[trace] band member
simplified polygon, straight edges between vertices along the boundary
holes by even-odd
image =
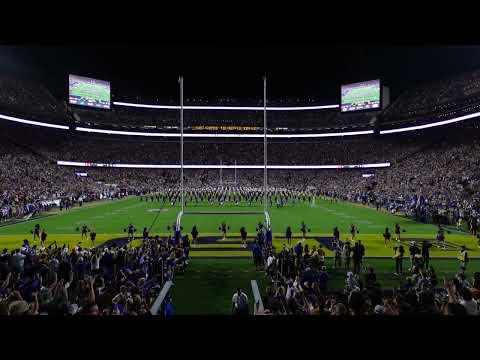
[[[394,254],[393,258],[395,259],[396,271],[394,275],[402,275],[403,273],[403,263],[404,249],[402,245],[398,246],[400,247],[394,247]]]
[[[242,227],[240,230],[241,237],[242,241],[242,247],[246,248],[247,246],[247,232],[245,228],[246,227]]]
[[[446,250],[445,237],[444,230],[440,224],[439,227],[437,235],[437,240],[439,243],[443,245],[443,249]]]
[[[198,235],[199,233],[197,228],[196,225],[194,225],[191,231],[192,238],[192,242],[193,244],[197,244]]]
[[[306,225],[302,220],[301,227],[302,237],[304,241],[306,239],[307,227]]]
[[[429,264],[430,256],[429,250],[431,246],[431,244],[426,240],[424,240],[422,244],[422,252],[421,254],[423,258],[425,269],[427,269],[429,268]]]
[[[478,227],[477,218],[475,217],[473,217],[470,223],[470,231],[473,236],[475,236],[477,235]]]
[[[340,236],[340,231],[339,233],[338,227],[335,227],[333,231],[334,245],[335,248],[338,248],[340,244],[339,242]]]
[[[385,231],[383,235],[384,239],[385,247],[387,247],[387,243],[389,243],[391,238],[391,234],[390,234],[388,226],[387,228],[386,226]]]
[[[400,226],[398,223],[396,224],[395,225],[395,231],[396,241],[400,242],[401,241],[400,236],[401,231]]]
[[[128,234],[128,240],[129,242],[133,240],[134,238],[134,234],[136,230],[133,224],[130,223],[128,226],[127,230]]]
[[[461,267],[464,267],[466,270],[467,264],[469,262],[468,253],[466,248],[464,244],[461,248],[461,250],[457,258],[460,262]]]
[[[92,248],[95,247],[96,233],[94,230],[91,230],[90,235],[91,245],[92,243]]]
[[[46,229],[42,229],[41,236],[40,235],[41,244],[43,247],[45,243],[47,238],[47,234],[45,230]]]
[[[226,223],[227,222],[223,221],[220,228],[221,232],[222,232],[223,240],[225,240],[227,236],[227,229],[229,228]]]
[[[40,225],[38,224],[37,223],[34,227],[33,233],[34,237],[34,239],[32,240],[37,241],[35,240],[40,239]]]
[[[351,224],[350,231],[350,233],[352,237],[352,241],[354,240],[356,235],[358,231],[357,227],[353,224]]]
[[[411,269],[414,267],[416,260],[417,255],[420,255],[420,249],[417,247],[416,242],[412,241],[410,246],[409,249],[411,264]]]
[[[292,231],[290,226],[288,226],[286,230],[286,237],[289,247],[291,247],[292,235]]]
[[[85,225],[82,225],[81,232],[81,238],[83,242],[84,238],[86,240],[88,238],[87,233],[88,233],[88,229],[87,225],[83,224]]]
[[[341,269],[342,265],[342,252],[340,248],[341,247],[336,247],[335,251],[334,264],[334,268],[337,269],[337,268]]]

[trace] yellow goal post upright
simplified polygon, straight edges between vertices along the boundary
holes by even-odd
[[[267,184],[268,180],[267,173],[267,163],[268,159],[267,152],[267,111],[266,88],[266,76],[263,77],[264,93],[263,91],[264,99],[263,115],[264,125],[263,127],[264,131],[264,174],[263,199],[264,207],[263,211],[224,211],[220,210],[212,211],[197,211],[185,210],[184,168],[184,118],[183,113],[184,107],[183,103],[184,97],[183,76],[180,76],[179,80],[180,88],[180,135],[180,169],[181,205],[181,209],[177,215],[175,227],[176,236],[181,237],[181,223],[183,215],[247,215],[258,214],[264,215],[265,221],[265,230],[267,233],[267,237],[271,237],[271,230],[272,232],[270,217],[268,210],[267,191]]]

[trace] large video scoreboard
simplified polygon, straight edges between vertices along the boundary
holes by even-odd
[[[106,109],[110,109],[110,82],[74,75],[69,75],[69,103],[71,104]]]
[[[368,81],[344,85],[341,86],[341,112],[346,112],[373,109],[379,109],[381,106],[381,91],[380,80],[372,80]]]

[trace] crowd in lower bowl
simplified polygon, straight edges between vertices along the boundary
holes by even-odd
[[[59,247],[54,243],[47,246],[32,244],[25,240],[23,246],[15,250],[9,251],[5,249],[0,256],[0,315],[113,315],[144,316],[152,315],[151,309],[165,282],[173,279],[176,272],[184,272],[189,262],[189,241],[176,241],[174,237],[162,238],[157,237],[146,239],[139,247],[132,247],[127,244],[119,246],[105,246],[93,248],[83,248],[79,245],[72,247],[66,245]],[[171,299],[168,294],[157,314],[171,315],[173,311]]]
[[[467,278],[465,266],[461,266],[453,278],[439,279],[430,261],[426,262],[419,256],[411,255],[411,262],[405,278],[399,287],[384,288],[378,278],[374,268],[365,264],[361,243],[357,241],[352,247],[352,252],[341,256],[340,261],[335,257],[333,262],[327,261],[321,245],[310,249],[300,242],[293,248],[286,247],[278,253],[270,249],[264,262],[269,283],[266,288],[263,299],[264,311],[262,315],[305,315],[352,316],[387,315],[393,316],[412,315],[420,316],[425,315],[478,315],[480,311],[480,273],[474,273],[472,280]],[[331,276],[340,273],[344,275],[344,288],[339,290],[330,285]]]

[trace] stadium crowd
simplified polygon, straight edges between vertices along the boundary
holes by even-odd
[[[466,279],[465,267],[461,267],[454,278],[439,279],[431,263],[427,262],[428,250],[418,249],[414,257],[410,250],[411,263],[405,280],[399,287],[391,289],[383,288],[373,267],[367,266],[363,259],[365,251],[360,241],[356,241],[352,246],[347,240],[336,252],[333,264],[326,260],[322,246],[309,248],[300,242],[294,247],[286,247],[278,253],[271,249],[266,249],[261,259],[269,279],[263,299],[264,312],[260,315],[303,315],[346,316],[402,316],[449,315],[458,316],[479,314],[480,290],[480,273],[475,273],[473,279]],[[344,290],[331,290],[332,277],[341,273],[344,277]],[[404,261],[403,253],[396,257],[396,261]]]
[[[284,189],[299,191],[309,190],[318,195],[366,204],[392,212],[401,212],[420,221],[476,226],[480,212],[478,187],[479,141],[472,127],[452,129],[447,134],[439,129],[439,135],[424,139],[421,134],[384,139],[366,138],[336,141],[269,143],[269,163],[288,165],[349,164],[390,161],[391,167],[374,171],[349,170],[297,171],[269,171],[268,183],[272,191]],[[24,130],[24,141],[17,144],[5,139],[0,144],[2,151],[0,158],[0,205],[2,219],[25,216],[34,211],[57,204],[61,198],[73,203],[99,199],[159,192],[168,189],[178,189],[179,170],[164,170],[64,167],[56,165],[55,160],[68,160],[86,162],[159,163],[174,163],[178,161],[178,144],[171,142],[102,141],[68,137],[57,139],[49,137],[42,139],[37,130],[30,139]],[[191,142],[185,144],[185,164],[202,164],[262,164],[263,143]],[[189,170],[185,170],[185,186],[191,190],[206,187],[215,188],[234,183],[234,170]],[[237,187],[256,188],[263,186],[262,170],[236,170]],[[364,172],[373,173],[372,177],[361,177]],[[76,176],[82,172],[87,172],[87,177]],[[62,144],[60,152],[54,145]]]
[[[146,316],[151,315],[151,309],[165,282],[173,279],[176,272],[184,272],[187,266],[190,246],[187,238],[177,242],[175,238],[161,238],[157,237],[151,238],[146,237],[139,247],[131,247],[127,244],[92,247],[78,245],[70,248],[66,245],[57,248],[56,242],[50,244],[30,243],[26,240],[21,248],[9,252],[5,248],[0,255],[0,316],[45,315],[113,315]],[[173,303],[168,295],[159,311],[158,315],[173,315]]]

